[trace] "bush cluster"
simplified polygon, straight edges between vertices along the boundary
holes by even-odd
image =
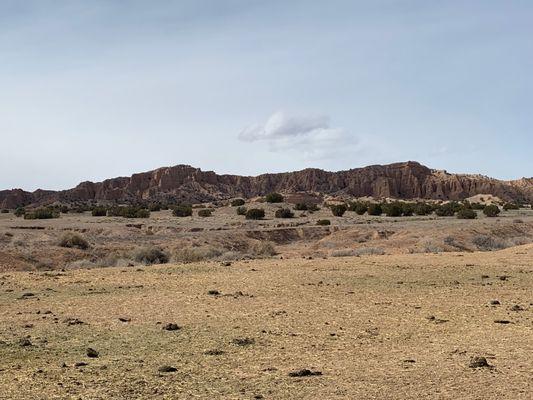
[[[273,192],[271,193],[270,193],[265,197],[265,201],[269,203],[280,203],[284,201],[284,197],[279,193]]]
[[[265,211],[262,209],[251,209],[247,210],[245,215],[246,217],[246,219],[257,220],[263,219],[265,216]]]
[[[477,213],[473,209],[464,207],[465,208],[461,208],[457,213],[457,218],[460,219],[473,219],[477,218]]]
[[[337,204],[335,205],[331,205],[330,208],[332,212],[333,215],[338,217],[342,217],[347,210],[347,206],[344,204]]]
[[[211,217],[212,213],[212,210],[210,209],[202,209],[198,211],[198,216],[201,217]]]
[[[135,252],[134,257],[135,261],[146,265],[157,264],[163,264],[169,262],[169,255],[164,251],[160,248],[156,247],[147,247],[139,249]]]
[[[179,217],[185,217],[192,216],[192,211],[193,213],[192,206],[190,205],[178,205],[174,207],[172,212],[174,216]]]
[[[318,220],[316,224],[320,226],[324,226],[331,225],[331,221],[327,219],[320,219],[322,220]]]
[[[245,200],[241,198],[238,198],[231,201],[231,205],[232,207],[236,207],[243,206],[245,204]]]
[[[35,209],[31,211],[26,211],[24,214],[24,219],[30,220],[39,219],[46,219],[59,218],[60,214],[59,212],[53,209],[49,208],[38,208],[40,209]]]
[[[102,206],[96,206],[98,207],[94,207],[91,212],[92,216],[99,217],[108,215],[107,214],[107,208]]]
[[[294,214],[290,209],[286,208],[281,208],[277,210],[276,209],[275,216],[277,218],[293,218],[294,216]]]
[[[67,248],[77,248],[83,250],[89,249],[89,244],[87,240],[78,234],[73,232],[69,232],[62,236],[59,243],[59,246]]]
[[[520,208],[518,204],[512,203],[506,203],[503,205],[503,209],[506,211],[511,210],[518,210]]]
[[[115,217],[134,218],[149,218],[151,212],[147,209],[136,206],[117,206],[111,208],[107,210],[107,215]]]
[[[496,217],[500,212],[500,210],[498,206],[496,205],[488,205],[484,207],[483,212],[487,217]]]
[[[243,206],[238,206],[240,207],[237,207],[236,211],[237,215],[246,215],[247,211],[247,208]]]

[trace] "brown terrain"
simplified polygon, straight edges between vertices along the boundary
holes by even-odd
[[[512,181],[503,181],[479,175],[451,174],[445,171],[433,170],[413,161],[386,165],[377,165],[337,172],[329,172],[318,169],[308,169],[295,172],[261,175],[254,177],[230,175],[219,175],[211,171],[205,171],[185,165],[163,168],[126,177],[110,179],[98,183],[84,182],[72,189],[57,192],[42,190],[38,190],[32,193],[17,189],[0,191],[0,208],[14,208],[31,204],[46,204],[56,202],[70,203],[68,202],[107,201],[128,202],[144,200],[200,203],[236,197],[252,198],[275,191],[284,193],[307,192],[332,195],[347,195],[353,197],[369,196],[376,198],[388,197],[402,199],[418,198],[440,200],[459,200],[479,194],[491,194],[503,200],[529,203],[533,202],[533,178],[524,178]]]
[[[379,197],[463,198],[490,203],[530,198],[531,185],[433,172],[413,162],[335,173],[313,170],[251,178],[219,176],[182,166],[94,184],[88,182],[71,191],[23,193],[15,202],[13,192],[2,199],[12,205],[95,200],[192,199],[211,201],[194,207],[193,216],[176,218],[170,210],[152,212],[149,218],[93,217],[90,212],[61,214],[59,218],[32,221],[9,213],[0,213],[0,399],[510,399],[530,399],[533,388],[533,210],[529,207],[504,211],[491,219],[478,210],[476,219],[468,220],[432,215],[403,217],[358,215],[352,210],[337,218],[323,202],[352,196],[352,192]],[[237,196],[247,197],[245,207],[265,209],[264,220],[247,220],[223,199]],[[293,219],[274,218],[279,207],[291,208],[302,199],[319,202],[319,211],[296,211]],[[250,198],[274,190],[284,191],[287,203],[269,204]],[[199,217],[199,207],[212,209],[212,217]],[[65,245],[65,238],[78,237],[78,246]],[[369,170],[389,178],[368,178]],[[316,225],[322,219],[330,219],[331,226]],[[144,257],[155,253],[158,257],[148,263]]]

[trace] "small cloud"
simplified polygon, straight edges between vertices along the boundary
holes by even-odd
[[[353,136],[349,134],[342,128],[334,128],[330,126],[329,117],[321,115],[289,115],[281,111],[270,116],[265,123],[252,125],[244,129],[238,136],[241,141],[250,142],[263,141],[267,143],[271,152],[295,152],[301,158],[308,160],[330,159],[358,150],[358,140]]]

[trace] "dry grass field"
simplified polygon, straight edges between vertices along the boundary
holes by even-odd
[[[314,259],[289,259],[243,260],[226,265],[216,262],[62,271],[7,272],[0,275],[0,399],[196,399],[421,399],[530,399],[533,388],[533,245],[525,245],[494,252],[389,255]],[[471,357],[484,356],[491,367],[470,368]],[[288,375],[303,368],[319,374],[301,377]],[[97,351],[98,357],[87,356],[88,347]],[[172,372],[159,371],[166,366]]]
[[[431,216],[394,218],[359,216],[350,211],[338,219],[325,209],[291,219],[272,218],[277,206],[262,204],[268,214],[264,221],[247,221],[231,207],[216,208],[212,217],[173,217],[169,211],[154,212],[147,220],[68,214],[52,220],[27,220],[0,213],[0,399],[500,399],[530,399],[533,388],[533,220],[532,210],[507,211],[495,218],[464,220]],[[158,247],[169,256],[168,264],[144,265],[134,256],[141,249]],[[87,249],[63,247],[61,241],[73,233],[87,241]],[[484,357],[488,365],[471,365],[473,357]],[[330,218],[331,226],[316,226],[317,219]]]

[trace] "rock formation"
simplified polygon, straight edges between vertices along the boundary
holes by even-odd
[[[115,178],[96,183],[84,182],[71,189],[57,192],[40,190],[31,193],[18,189],[0,191],[0,208],[12,208],[34,204],[47,204],[55,202],[67,203],[92,201],[99,202],[136,202],[141,201],[202,202],[213,201],[235,197],[249,197],[259,196],[275,191],[286,193],[309,192],[333,195],[346,195],[355,197],[370,196],[377,198],[386,197],[406,199],[420,198],[425,199],[460,200],[478,194],[491,194],[507,201],[533,202],[533,178],[524,178],[513,181],[504,181],[478,175],[451,174],[444,171],[432,170],[416,162],[411,161],[386,165],[377,165],[337,172],[330,172],[318,169],[306,169],[301,171],[272,174],[265,174],[254,177],[231,175],[219,175],[211,171],[205,171],[185,165],[166,167],[126,177]]]

